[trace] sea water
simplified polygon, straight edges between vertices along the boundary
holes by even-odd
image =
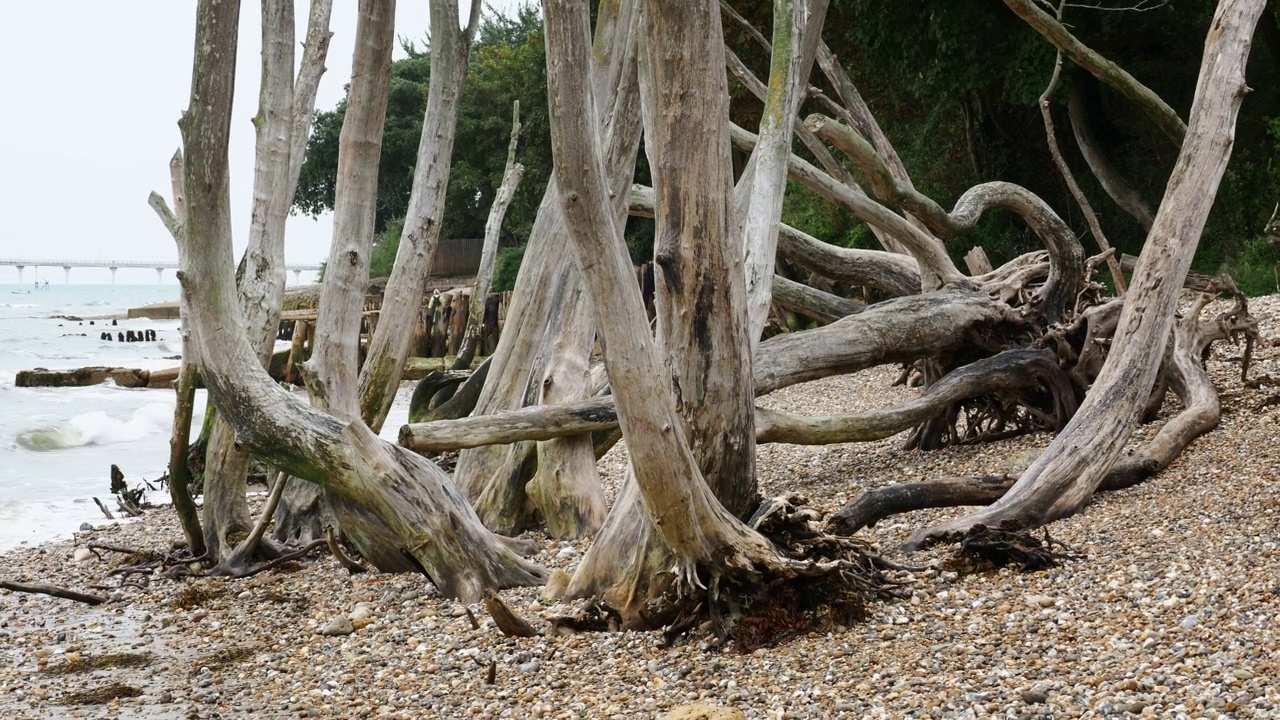
[[[145,480],[153,482],[166,472],[176,393],[170,389],[126,389],[110,383],[82,388],[16,388],[17,372],[40,367],[65,371],[89,365],[155,369],[176,367],[180,363],[181,343],[178,320],[122,319],[128,308],[178,299],[177,285],[50,285],[0,285],[0,550],[67,537],[84,522],[98,523],[106,520],[91,498],[96,496],[114,511],[115,504],[110,492],[110,467],[117,464],[132,488]],[[149,330],[156,332],[156,341],[128,342],[101,339],[102,332],[118,333]],[[393,438],[408,412],[402,400],[384,425],[384,436]],[[198,432],[206,405],[205,391],[197,391],[192,433]],[[148,494],[148,501],[165,502],[169,498],[164,490]]]
[[[17,372],[40,367],[62,371],[93,365],[158,369],[179,365],[181,346],[177,320],[118,319],[114,327],[106,316],[123,314],[128,308],[178,299],[176,285],[39,285],[0,285],[0,551],[24,542],[38,542],[65,536],[84,523],[105,520],[91,498],[97,496],[114,509],[110,488],[110,465],[118,465],[130,484],[158,478],[166,469],[168,439],[175,399],[174,391],[127,389],[108,384],[81,388],[15,388]],[[118,332],[155,330],[156,341],[131,343],[100,339],[103,332]],[[202,416],[205,402],[201,396],[197,410]]]

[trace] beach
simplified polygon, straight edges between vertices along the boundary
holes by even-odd
[[[0,711],[9,717],[373,717],[654,718],[699,701],[752,718],[1205,717],[1280,717],[1280,447],[1280,389],[1274,380],[1246,387],[1240,383],[1240,348],[1219,344],[1207,364],[1224,404],[1220,426],[1197,441],[1165,472],[1133,488],[1100,495],[1083,512],[1048,527],[1078,557],[1033,574],[1002,570],[964,576],[939,566],[954,550],[946,546],[906,556],[896,549],[912,530],[958,513],[958,509],[922,511],[888,519],[859,534],[890,559],[919,569],[890,574],[903,585],[903,599],[874,603],[867,620],[747,653],[715,647],[697,629],[667,649],[661,632],[546,634],[547,618],[560,610],[536,588],[503,591],[505,601],[544,634],[531,638],[504,637],[479,603],[468,608],[437,596],[427,579],[412,575],[350,574],[327,554],[245,579],[152,580],[124,586],[110,573],[127,555],[107,550],[84,551],[92,543],[163,553],[182,535],[170,510],[156,509],[130,525],[94,520],[94,531],[0,554],[0,578],[65,586],[109,598],[96,608],[49,596],[0,592]],[[773,444],[758,449],[763,494],[799,493],[824,514],[835,511],[862,489],[909,481],[1022,471],[1051,438],[1041,434],[930,452],[901,450],[901,436],[871,443],[808,447]],[[919,391],[890,386],[897,373],[884,369],[784,389],[761,400],[767,408],[810,414],[836,413],[902,401]],[[1280,378],[1280,301],[1273,297],[1250,302],[1262,332],[1250,378]],[[542,564],[571,572],[589,545],[532,534]],[[625,446],[618,446],[600,463],[610,499],[625,467]],[[103,704],[74,705],[75,693],[114,687],[123,696]],[[1153,435],[1159,423],[1140,427],[1131,445]],[[1161,418],[1178,409],[1170,400]],[[113,653],[114,663],[93,663]]]

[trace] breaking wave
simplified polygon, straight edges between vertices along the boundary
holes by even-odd
[[[108,412],[96,411],[75,416],[67,421],[23,431],[16,436],[16,443],[25,449],[38,452],[45,452],[91,445],[102,445],[135,441],[155,434],[168,432],[172,422],[173,405],[169,403],[150,403],[123,417],[114,416]]]

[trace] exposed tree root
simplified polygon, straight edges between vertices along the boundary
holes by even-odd
[[[1051,538],[1046,528],[1043,541],[1027,533],[992,529],[980,525],[972,528],[962,540],[953,557],[944,563],[943,568],[963,574],[986,572],[1000,567],[1011,566],[1022,572],[1031,572],[1059,565],[1062,561],[1077,557],[1076,553],[1066,545]]]

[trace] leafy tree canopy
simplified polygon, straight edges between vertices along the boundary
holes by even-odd
[[[504,170],[513,101],[519,100],[523,128],[517,159],[526,166],[525,177],[510,207],[504,227],[504,239],[510,241],[527,237],[552,166],[547,116],[545,60],[541,18],[536,8],[528,4],[511,16],[486,12],[478,30],[462,98],[442,232],[445,237],[481,237],[490,206]],[[407,57],[394,62],[384,142],[380,162],[377,224],[381,237],[398,239],[399,232],[386,232],[392,222],[406,215],[430,78],[430,50],[406,44]],[[317,113],[295,200],[295,210],[313,215],[332,210],[337,169],[338,140],[347,105],[344,99],[335,109]]]

